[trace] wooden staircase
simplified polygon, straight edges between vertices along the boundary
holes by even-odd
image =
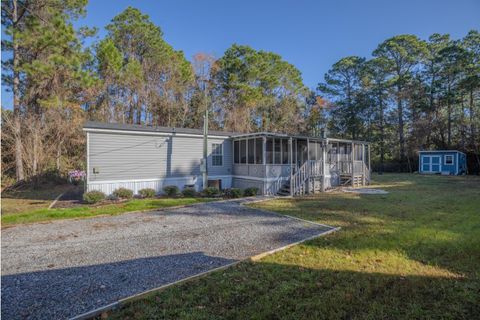
[[[350,175],[340,175],[340,185],[345,186],[350,185],[348,186],[358,187],[362,186],[364,184],[364,180],[363,175],[357,175],[353,176],[353,184],[352,181],[352,175],[348,174]]]
[[[287,180],[278,191],[277,194],[277,195],[282,196],[289,196],[291,195],[290,190],[290,180]]]
[[[315,192],[314,187],[313,180],[321,177],[322,173],[322,168],[320,162],[310,161],[306,161],[302,166],[295,171],[295,173],[291,175],[290,179],[285,182],[280,189],[277,194],[282,196],[291,195],[295,196],[300,195],[304,195],[312,191]]]
[[[277,195],[282,196],[301,196],[313,192],[318,191],[318,182],[320,181],[321,191],[325,190],[325,186],[321,184],[326,182],[322,178],[324,173],[321,163],[314,161],[306,161],[301,167],[296,169],[289,179],[285,180],[277,192]],[[345,186],[360,187],[370,183],[369,175],[366,171],[363,163],[358,164],[356,165],[350,164],[347,170],[340,174],[340,185]],[[355,170],[355,174],[352,176],[351,169]]]

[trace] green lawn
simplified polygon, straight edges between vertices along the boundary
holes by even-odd
[[[14,224],[41,222],[59,219],[76,218],[82,218],[103,215],[115,215],[128,212],[135,211],[151,210],[156,209],[177,206],[186,205],[215,200],[207,198],[163,198],[159,199],[134,199],[122,203],[98,206],[81,206],[69,208],[47,209],[48,208],[34,209],[30,209],[27,211],[2,214],[1,218],[2,226],[6,226]]]
[[[391,192],[387,195],[360,195],[341,193],[328,193],[302,199],[283,199],[255,204],[255,206],[342,228],[338,232],[301,244],[254,262],[245,262],[228,269],[172,287],[126,305],[122,308],[109,314],[114,319],[337,319],[477,319],[480,313],[480,179],[476,177],[449,177],[388,174],[374,177],[376,186]]]
[[[23,190],[4,192],[2,192],[1,199],[1,204],[2,214],[8,214],[17,213],[39,209],[47,208],[57,196],[73,188],[73,185],[63,184],[64,185],[47,184],[37,189],[27,188]]]

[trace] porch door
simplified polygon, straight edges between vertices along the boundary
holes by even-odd
[[[424,155],[426,156],[423,156],[422,166],[422,170],[426,172],[440,172],[441,157],[439,156],[430,156]]]

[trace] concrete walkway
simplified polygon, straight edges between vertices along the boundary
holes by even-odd
[[[2,230],[2,319],[62,319],[75,316],[126,297],[274,249],[329,231],[328,227],[253,209],[240,205],[253,199],[244,199],[201,204],[175,209],[75,220],[56,221],[51,223],[18,226]]]

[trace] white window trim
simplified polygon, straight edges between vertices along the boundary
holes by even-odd
[[[212,143],[212,161],[212,166],[217,167],[223,167],[224,165],[224,151],[223,144],[221,143]],[[215,164],[214,165],[213,157],[216,156],[221,156],[222,162],[221,160],[222,164],[221,165]],[[216,145],[221,147],[221,154],[217,154],[213,152],[217,149],[213,147]]]
[[[445,155],[444,158],[444,165],[454,165],[454,156],[452,155]],[[447,157],[450,157],[451,159],[451,163],[447,163]]]

